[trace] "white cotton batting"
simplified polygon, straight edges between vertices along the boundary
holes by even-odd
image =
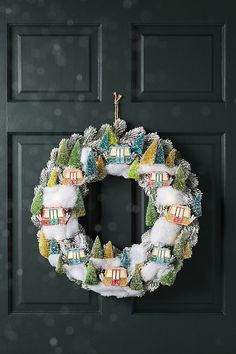
[[[107,259],[100,259],[91,257],[91,259],[95,267],[95,268],[100,269],[104,269],[108,267],[119,267],[120,265],[120,258],[118,257]]]
[[[177,166],[169,167],[164,164],[159,164],[147,165],[143,165],[141,164],[138,169],[138,172],[141,176],[141,174],[145,174],[153,172],[164,171],[170,174],[171,175],[175,175],[177,168]]]
[[[110,286],[105,286],[104,284],[100,283],[101,284],[91,286],[89,285],[82,284],[82,287],[86,289],[89,289],[102,295],[103,296],[109,297],[110,296],[114,296],[118,298],[133,297],[140,297],[144,295],[145,291],[141,291],[133,290],[128,287]]]
[[[130,271],[131,273],[134,272],[136,265],[141,264],[145,262],[147,258],[147,255],[145,250],[142,244],[135,244],[131,246],[129,255],[130,257]]]
[[[78,233],[78,220],[73,215],[68,221],[66,225],[52,225],[46,226],[48,225],[43,225],[43,231],[45,235],[46,239],[56,239],[57,241],[73,237]]]
[[[43,203],[44,207],[53,207],[60,206],[66,208],[73,208],[75,204],[77,199],[77,195],[76,190],[74,186],[58,185],[54,186],[56,187],[45,187],[44,190],[43,199]]]
[[[85,265],[84,264],[74,265],[69,265],[65,264],[64,267],[64,269],[68,278],[71,280],[83,281],[85,280],[86,272],[87,270]]]
[[[157,245],[161,243],[168,245],[173,245],[175,241],[176,238],[180,232],[181,226],[169,222],[164,218],[166,217],[161,217],[156,221],[151,230],[150,238],[151,242],[153,245]]]
[[[130,166],[126,164],[107,164],[106,166],[107,174],[115,176],[121,176],[125,178],[128,178],[128,174]]]
[[[51,266],[56,267],[58,262],[59,254],[51,254],[50,256],[49,254],[48,260],[51,265]]]
[[[154,262],[149,262],[143,266],[141,270],[141,275],[144,281],[146,282],[152,280],[157,274],[161,266],[161,265],[153,263]]]
[[[180,191],[175,189],[171,186],[167,187],[159,188],[157,190],[156,202],[156,206],[169,206],[175,204],[185,204],[186,202],[186,194]]]

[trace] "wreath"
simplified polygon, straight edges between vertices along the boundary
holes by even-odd
[[[114,92],[115,118],[113,125],[105,124],[98,130],[90,125],[82,134],[73,134],[67,139],[62,139],[58,148],[53,148],[46,166],[41,172],[39,185],[35,187],[31,209],[33,222],[39,229],[37,236],[40,254],[46,258],[58,273],[65,273],[69,279],[79,284],[85,289],[94,291],[104,296],[128,297],[136,296],[141,297],[147,291],[153,291],[161,285],[171,286],[183,265],[184,260],[191,257],[193,246],[197,244],[199,228],[198,218],[201,214],[201,202],[202,194],[198,187],[198,180],[195,174],[191,172],[191,165],[182,158],[169,139],[161,139],[157,133],[146,133],[142,126],[126,131],[126,122],[119,118],[119,102],[122,96]],[[103,246],[98,235],[94,241],[87,234],[79,221],[86,213],[84,199],[88,192],[88,185],[102,180],[108,175],[121,176],[127,179],[134,179],[149,198],[146,211],[146,220],[147,231],[142,235],[140,244],[134,244],[121,250],[111,244],[111,240]]]

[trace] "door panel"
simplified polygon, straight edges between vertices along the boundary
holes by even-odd
[[[234,322],[236,289],[234,279],[234,263],[236,242],[234,237],[235,163],[234,158],[235,128],[235,65],[236,59],[234,7],[231,1],[173,1],[136,0],[115,2],[85,0],[77,1],[9,0],[0,4],[0,89],[0,155],[1,159],[0,180],[1,215],[0,252],[0,341],[1,354],[32,353],[48,353],[114,354],[160,350],[165,353],[232,354],[236,351]],[[156,131],[163,137],[170,137],[199,177],[200,187],[204,194],[199,242],[194,250],[192,260],[187,260],[173,287],[163,287],[141,299],[121,299],[105,298],[83,290],[55,272],[48,262],[39,255],[35,229],[30,220],[30,208],[34,187],[38,182],[40,172],[47,162],[50,151],[61,139],[75,132],[82,132],[89,125],[99,126],[104,123],[113,121],[112,93],[115,89],[124,94],[120,113],[131,128],[142,125],[149,131]],[[114,177],[107,177],[101,184],[90,184],[90,192],[86,202],[87,216],[82,220],[87,232],[93,238],[99,233],[103,242],[110,240],[119,247],[140,242],[140,236],[145,230],[144,219],[147,200],[139,187],[133,182]]]

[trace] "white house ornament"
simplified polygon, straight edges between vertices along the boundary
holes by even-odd
[[[58,148],[52,149],[49,161],[41,173],[39,185],[35,187],[35,193],[31,208],[33,222],[39,229],[37,236],[41,255],[48,259],[58,273],[64,273],[71,280],[79,284],[85,289],[94,291],[104,296],[128,297],[144,295],[146,291],[153,291],[161,285],[172,285],[185,260],[191,257],[193,246],[197,244],[199,230],[198,219],[201,214],[201,202],[202,194],[198,187],[198,181],[196,175],[192,173],[190,164],[181,157],[169,139],[161,139],[157,133],[146,133],[142,126],[126,132],[126,122],[119,118],[119,102],[122,96],[114,92],[115,118],[113,125],[105,124],[98,130],[91,126],[86,129],[83,135],[74,134],[67,139],[62,139]],[[147,231],[140,238],[140,243],[120,250],[109,242],[103,246],[98,235],[93,242],[80,224],[80,220],[86,213],[84,202],[89,184],[102,181],[108,175],[120,176],[126,179],[134,179],[144,191],[148,198],[146,218]]]

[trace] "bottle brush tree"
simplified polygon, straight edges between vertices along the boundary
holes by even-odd
[[[139,163],[139,159],[137,156],[130,166],[128,174],[128,178],[137,180],[139,177],[138,171]]]
[[[174,283],[178,272],[181,268],[183,263],[181,262],[183,261],[178,261],[173,265],[171,265],[169,269],[160,279],[160,283],[163,285],[171,286]]]
[[[130,288],[133,290],[144,290],[143,280],[142,279],[139,265],[136,266],[136,267],[130,283]]]
[[[173,167],[175,165],[176,149],[172,149],[169,153],[166,159],[166,166],[171,167]]]
[[[47,240],[43,231],[41,230],[40,229],[39,236],[39,251],[42,256],[46,258],[48,258],[48,257],[50,253],[50,241]]]
[[[145,223],[146,221],[146,226],[152,227],[157,219],[158,215],[155,207],[150,197],[149,199],[146,211],[146,216]]]
[[[64,273],[63,262],[62,256],[61,254],[58,258],[58,263],[57,261],[56,269],[55,269],[57,273],[61,273],[60,274]]]
[[[144,133],[142,133],[138,135],[134,142],[133,147],[132,145],[132,150],[139,155],[143,154],[142,153],[144,142]]]
[[[154,164],[155,160],[156,154],[157,149],[158,141],[157,139],[154,139],[150,145],[144,153],[140,160],[140,164],[143,165],[150,165]]]
[[[127,269],[129,267],[130,263],[129,257],[128,253],[126,249],[124,249],[121,256],[121,267],[123,267]]]
[[[169,286],[173,285],[174,282],[176,278],[177,273],[175,267],[173,266],[171,266],[167,273],[163,275],[160,279],[160,283],[163,285],[165,285]]]
[[[98,177],[103,177],[107,174],[106,170],[106,166],[103,159],[101,155],[100,154],[96,160],[96,165],[98,173]]]
[[[202,214],[202,207],[201,205],[202,193],[200,192],[196,194],[194,198],[191,207],[192,205],[192,210],[194,214],[196,217],[200,217]]]
[[[105,245],[104,254],[104,259],[106,259],[113,258],[114,256],[113,251],[113,247],[111,241],[110,241]]]
[[[77,217],[85,216],[86,215],[85,204],[84,206],[84,201],[81,191],[79,187],[77,187],[77,198],[74,208],[73,212],[74,211]]]
[[[184,171],[182,167],[180,166],[179,166],[176,173],[175,179],[173,185],[174,188],[181,191],[185,191],[186,188],[185,177]]]
[[[79,168],[81,167],[81,163],[80,158],[81,160],[81,153],[80,142],[81,141],[77,140],[71,152],[69,159],[68,165],[74,168]]]
[[[103,257],[103,251],[101,243],[99,236],[96,236],[96,238],[93,244],[91,251],[91,257],[96,258],[102,259]]]
[[[35,192],[35,194],[32,203],[31,208],[31,212],[33,215],[37,215],[40,214],[41,210],[43,206],[43,193],[42,188],[38,187]]]
[[[108,138],[109,146],[118,144],[118,139],[115,134],[111,128],[108,128]]]
[[[85,280],[85,284],[90,285],[97,285],[99,282],[97,275],[96,270],[92,262],[90,261],[87,267],[87,270]]]
[[[190,245],[190,242],[187,242],[187,243],[184,250],[184,259],[186,259],[191,258],[192,254],[192,249]]]
[[[56,164],[60,167],[63,168],[68,165],[69,155],[67,145],[66,139],[62,139],[62,140],[59,147],[58,155],[56,160]]]
[[[108,133],[106,130],[102,136],[100,144],[100,150],[103,151],[107,151],[109,148],[109,142]]]
[[[155,161],[155,163],[160,164],[165,164],[165,159],[164,150],[162,144],[159,143],[157,150]]]
[[[50,174],[50,175],[47,185],[49,187],[53,187],[57,185],[58,174],[56,170],[52,170]]]
[[[59,254],[60,252],[59,246],[56,240],[54,239],[53,238],[50,242],[50,254]]]
[[[96,175],[97,173],[96,161],[94,155],[92,151],[89,152],[91,153],[89,153],[86,165],[86,175],[90,177],[92,177]]]
[[[173,255],[177,258],[179,259],[183,259],[184,257],[184,253],[188,238],[188,234],[189,233],[182,231],[178,236],[175,241],[175,244],[173,250]]]

